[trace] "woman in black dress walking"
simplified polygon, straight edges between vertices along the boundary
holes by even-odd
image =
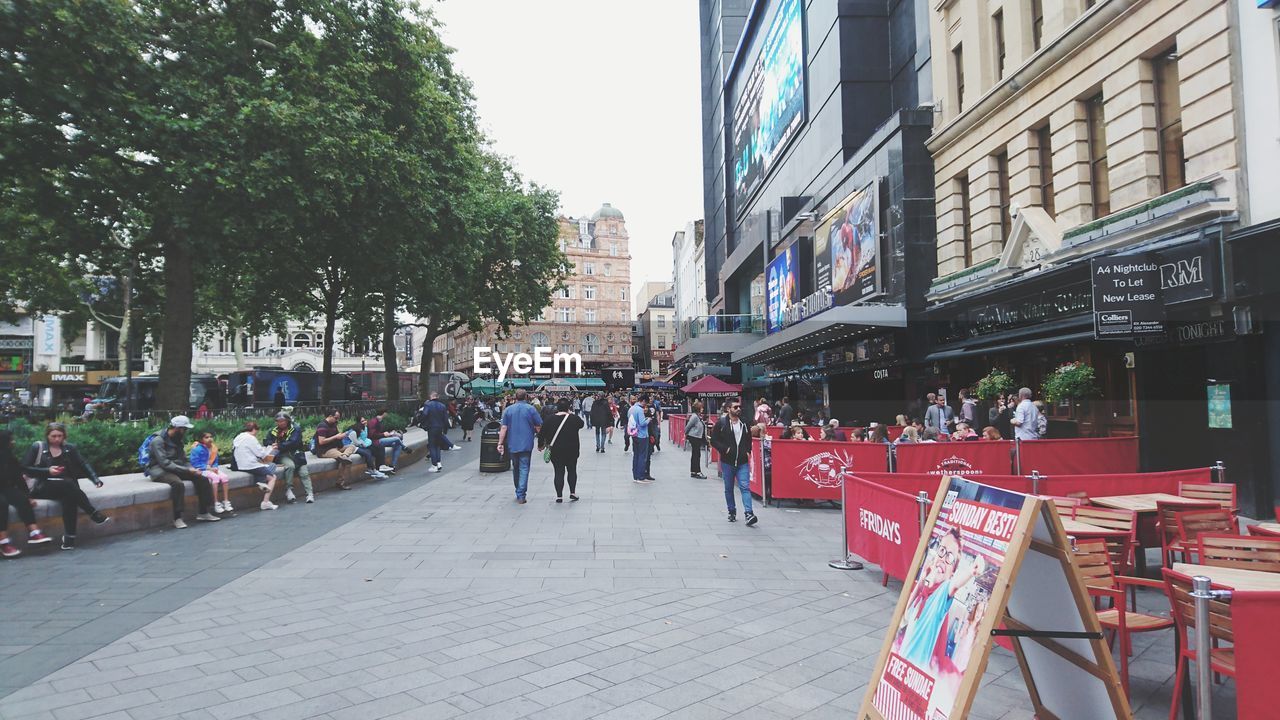
[[[571,502],[580,500],[576,493],[577,479],[577,464],[580,453],[579,432],[585,425],[581,417],[571,411],[571,402],[566,398],[561,398],[556,405],[556,411],[541,427],[539,445],[544,448],[550,448],[553,468],[557,503],[563,502],[563,489],[567,477]]]

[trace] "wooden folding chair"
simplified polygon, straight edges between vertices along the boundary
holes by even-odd
[[[1178,495],[1189,499],[1204,500],[1216,502],[1222,508],[1230,511],[1234,514],[1238,513],[1237,496],[1237,488],[1234,484],[1226,483],[1196,483],[1180,482]]]
[[[1242,536],[1234,534],[1203,533],[1197,538],[1199,563],[1204,565],[1224,567],[1264,572],[1280,573],[1280,537],[1254,536]]]
[[[1178,536],[1178,543],[1182,549],[1184,556],[1197,553],[1198,548],[1197,540],[1201,534],[1238,534],[1237,521],[1229,510],[1217,508],[1203,509],[1187,510],[1174,513],[1174,520]]]
[[[1174,554],[1178,553],[1185,557],[1189,550],[1181,544],[1175,516],[1178,512],[1207,509],[1203,503],[1194,503],[1170,501],[1157,501],[1157,533],[1161,539],[1162,559],[1163,565],[1171,566]]]
[[[1247,529],[1250,536],[1261,537],[1280,537],[1280,531],[1255,525],[1250,525]]]
[[[1126,598],[1131,588],[1144,587],[1163,589],[1162,582],[1149,579],[1115,575],[1112,570],[1110,553],[1104,540],[1099,537],[1077,540],[1073,550],[1073,562],[1090,595],[1097,599],[1109,599],[1112,607],[1097,610],[1098,619],[1103,629],[1112,633],[1113,637],[1119,639],[1121,680],[1127,696],[1129,692],[1129,657],[1132,652],[1131,634],[1155,631],[1173,627],[1173,622],[1170,618],[1136,612],[1136,602],[1131,610]]]
[[[1082,504],[1085,500],[1077,498],[1058,496],[1042,496],[1052,502],[1060,515],[1066,517],[1070,517],[1073,509]]]
[[[1202,649],[1190,646],[1190,633],[1196,626],[1195,600],[1191,597],[1192,581],[1190,577],[1163,567],[1165,589],[1170,603],[1178,637],[1176,665],[1170,720],[1177,720],[1184,681],[1188,682],[1189,662],[1197,662],[1198,651]],[[1223,641],[1233,643],[1234,639],[1230,602],[1229,598],[1210,600],[1210,635],[1216,644]],[[1211,670],[1216,674],[1236,678],[1234,647],[1211,647],[1209,651]],[[1224,589],[1220,586],[1212,586],[1216,589]]]
[[[1077,520],[1112,531],[1107,534],[1109,550],[1112,554],[1113,562],[1116,572],[1122,575],[1132,574],[1134,566],[1134,553],[1137,546],[1137,515],[1135,511],[1086,505],[1074,507],[1072,517]],[[1126,537],[1124,541],[1115,540],[1115,533],[1123,533]]]

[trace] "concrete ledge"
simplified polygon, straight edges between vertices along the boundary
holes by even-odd
[[[80,480],[80,485],[96,508],[109,515],[112,521],[100,526],[95,524],[81,512],[77,529],[77,538],[81,545],[96,538],[169,525],[173,521],[168,485],[150,481],[141,473],[100,477],[104,484],[103,488],[95,488],[88,481]],[[230,495],[237,512],[257,512],[262,495],[249,473],[228,471]],[[338,480],[337,461],[332,459],[320,459],[308,453],[308,468],[314,489],[318,493],[332,489]],[[36,500],[35,515],[41,529],[56,540],[64,532],[60,504],[47,500]],[[403,470],[427,456],[427,432],[417,428],[410,428],[404,438],[408,452],[401,455],[398,469]],[[8,528],[11,538],[21,546],[26,536],[26,530],[15,510],[10,507],[10,524]],[[362,460],[360,466],[353,463],[350,477],[353,484],[368,481],[376,482],[364,474],[365,467]],[[281,504],[285,494],[283,483],[278,483],[272,500]],[[198,510],[194,501],[187,501],[185,509],[193,516]],[[189,480],[186,484],[186,497],[194,498],[194,485]],[[300,488],[299,484],[295,479],[293,485]]]

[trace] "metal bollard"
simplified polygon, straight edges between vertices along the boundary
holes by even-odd
[[[931,501],[929,494],[925,491],[919,491],[917,496],[918,510],[918,517],[919,527],[922,534],[927,520],[927,514],[929,505]]]
[[[1225,464],[1222,460],[1217,460],[1212,467],[1214,478],[1214,482],[1221,483],[1226,483],[1225,471],[1226,472]]]
[[[1193,576],[1192,581],[1192,591],[1190,595],[1194,600],[1195,624],[1197,715],[1200,720],[1212,720],[1212,676],[1211,659],[1212,641],[1210,631],[1210,602],[1216,599],[1225,599],[1231,596],[1231,591],[1211,590],[1211,579],[1205,576]]]
[[[1032,470],[1030,477],[1032,484],[1032,494],[1039,495],[1039,481],[1043,478],[1037,470]]]
[[[846,502],[847,492],[847,485],[845,473],[841,472],[841,526],[842,530],[840,539],[841,545],[841,557],[844,559],[829,561],[828,566],[833,569],[842,570],[860,570],[864,567],[862,563],[852,559],[852,554],[848,552],[847,541],[847,506]]]

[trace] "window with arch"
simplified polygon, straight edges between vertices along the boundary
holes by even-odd
[[[550,347],[549,337],[544,332],[535,332],[532,336],[532,343],[534,347]]]
[[[312,341],[310,333],[295,333],[292,337],[290,347],[297,348],[308,348],[312,347]]]
[[[600,344],[598,336],[594,334],[585,334],[583,342],[585,352],[591,354],[598,354],[600,351]]]

